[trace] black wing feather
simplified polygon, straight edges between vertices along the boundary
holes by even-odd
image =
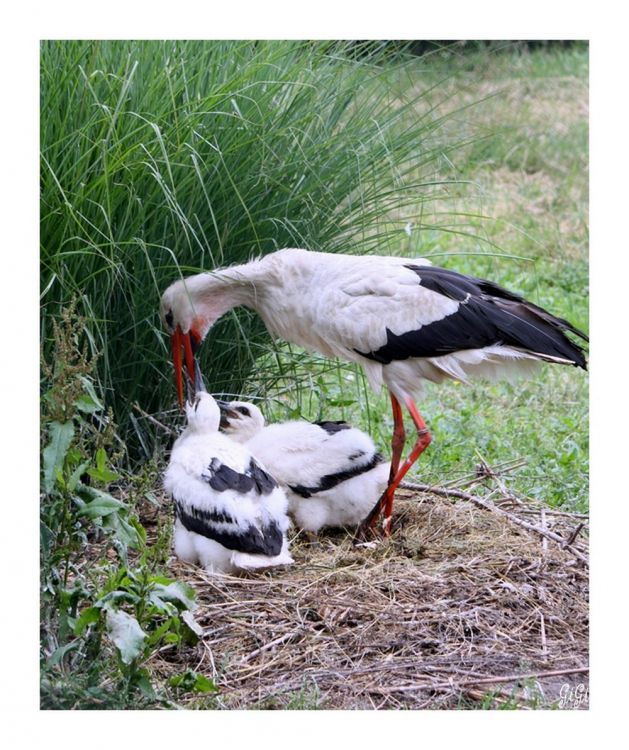
[[[233,518],[222,513],[186,506],[176,500],[175,507],[176,515],[187,530],[213,540],[230,550],[252,554],[263,554],[269,556],[274,556],[280,553],[283,543],[283,534],[275,521],[271,519],[260,529],[250,525],[243,529],[238,526]]]
[[[247,473],[251,478],[258,494],[264,495],[269,494],[279,485],[274,478],[258,465],[252,457],[248,468]]]
[[[385,364],[414,357],[434,357],[466,349],[481,348],[497,344],[510,346],[536,353],[568,360],[576,366],[586,369],[586,360],[582,349],[565,335],[566,330],[588,341],[587,336],[563,319],[554,316],[542,308],[491,282],[437,267],[407,265],[408,269],[417,273],[421,285],[460,303],[456,311],[442,319],[399,335],[386,328],[387,342],[377,350],[370,352],[357,352],[365,357]]]
[[[322,429],[326,432],[331,435],[344,430],[351,429],[351,425],[341,420],[339,421],[328,421],[314,422],[314,424]]]
[[[288,485],[291,490],[302,497],[306,498],[323,491],[328,490],[336,486],[342,482],[369,471],[384,460],[381,454],[375,453],[368,462],[351,468],[321,477],[316,485],[308,487],[301,485]]]

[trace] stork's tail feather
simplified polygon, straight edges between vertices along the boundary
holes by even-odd
[[[587,370],[587,362],[583,348],[565,334],[569,333],[575,335],[585,341],[589,341],[589,337],[564,319],[557,317],[540,307],[526,300],[518,301],[505,301],[496,302],[507,315],[512,315],[518,321],[510,331],[515,335],[509,343],[516,347],[525,349],[538,356],[543,360],[559,362],[576,366]]]

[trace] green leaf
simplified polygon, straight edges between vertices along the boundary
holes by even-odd
[[[156,645],[162,638],[168,634],[171,628],[176,627],[177,623],[177,617],[169,617],[158,627],[148,635],[147,644],[152,647]]]
[[[105,450],[102,447],[97,450],[95,458],[96,460],[96,467],[99,471],[103,471],[106,467],[107,461],[107,455]]]
[[[89,463],[85,462],[81,464],[73,471],[66,484],[67,490],[72,493],[76,488],[79,483],[81,477],[85,471]]]
[[[40,545],[43,552],[47,554],[51,548],[52,542],[55,536],[52,530],[42,521],[40,521]]]
[[[109,636],[119,651],[121,659],[125,664],[129,664],[135,659],[139,657],[142,653],[145,641],[147,636],[140,626],[136,618],[122,611],[114,609],[108,606],[106,609],[106,623]]]
[[[87,471],[88,475],[95,480],[104,484],[108,484],[120,478],[118,474],[106,468],[102,469],[89,468]]]
[[[125,547],[129,546],[135,549],[139,548],[142,542],[141,537],[135,526],[130,523],[118,513],[112,513],[103,519],[103,527],[112,529],[116,538]]]
[[[91,414],[101,410],[103,406],[94,401],[88,394],[83,394],[74,401],[74,406],[80,411],[84,413]]]
[[[201,674],[197,674],[195,682],[193,689],[197,692],[205,693],[210,692],[218,692],[218,688],[214,682],[208,678]]]
[[[203,635],[203,629],[196,621],[193,616],[191,611],[187,610],[181,614],[181,618],[188,628],[200,639]]]
[[[111,602],[127,602],[133,605],[140,603],[140,597],[136,594],[127,591],[115,590],[116,591],[111,591],[103,596],[95,603],[95,607],[105,609],[111,608]]]
[[[150,699],[154,699],[156,696],[154,689],[150,681],[150,676],[148,670],[142,669],[134,676],[133,683],[144,696]]]
[[[168,585],[156,584],[154,588],[157,594],[163,599],[171,601],[175,601],[183,604],[186,609],[192,610],[196,609],[195,592],[191,586],[180,581],[174,581]]]
[[[74,626],[74,632],[77,636],[81,635],[87,626],[96,622],[100,619],[101,613],[101,608],[94,606],[86,609],[81,613]]]
[[[83,385],[86,394],[89,398],[96,408],[95,410],[102,411],[104,408],[104,406],[98,397],[94,388],[93,383],[89,379],[84,376],[81,376],[80,379]]]
[[[48,429],[50,441],[43,452],[43,488],[46,493],[50,493],[54,486],[57,471],[62,471],[65,457],[74,436],[74,425],[72,421],[68,421],[64,423],[54,421],[49,424]]]
[[[88,471],[89,476],[102,483],[109,483],[120,478],[118,474],[117,474],[107,467],[107,453],[103,448],[99,448],[96,453],[96,468],[91,467]]]
[[[170,616],[177,615],[178,613],[176,606],[172,603],[164,600],[159,596],[157,592],[153,590],[150,592],[148,597],[149,601],[154,608],[156,612]]]
[[[105,517],[124,509],[126,510],[126,505],[107,493],[92,487],[81,485],[76,493],[87,502],[78,511],[79,515],[83,515],[90,518]]]
[[[194,691],[202,693],[215,692],[219,690],[215,683],[207,677],[192,670],[187,670],[186,672],[173,676],[168,679],[168,684],[177,688]]]
[[[67,653],[77,649],[81,643],[78,641],[73,641],[56,649],[47,660],[47,664],[50,666],[54,666],[59,663],[60,663]]]

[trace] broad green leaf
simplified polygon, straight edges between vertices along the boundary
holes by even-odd
[[[86,462],[81,464],[73,471],[66,484],[67,488],[69,492],[73,492],[76,488],[79,483],[81,477],[85,471],[89,464]]]
[[[90,518],[105,517],[126,508],[125,504],[115,498],[107,493],[92,487],[81,485],[76,493],[87,502],[79,509],[79,515],[83,515]]]
[[[94,606],[86,609],[81,613],[74,626],[74,634],[80,636],[87,626],[96,622],[100,619],[101,611],[99,607]]]
[[[88,474],[93,478],[102,483],[110,483],[120,478],[118,474],[117,474],[107,467],[107,453],[103,448],[99,448],[96,453],[96,468],[92,467],[88,470]]]
[[[74,401],[74,406],[80,411],[84,413],[91,414],[101,410],[103,406],[94,401],[88,394],[83,394]]]
[[[54,486],[56,471],[62,471],[65,457],[74,436],[74,425],[72,421],[61,423],[55,421],[50,423],[48,427],[50,441],[43,452],[43,488],[46,493],[50,493]]]
[[[99,471],[103,471],[106,467],[107,461],[107,455],[105,450],[102,447],[97,450],[95,458],[96,460],[96,467]]]
[[[114,609],[108,606],[106,609],[106,623],[109,636],[118,649],[123,663],[129,664],[135,659],[139,657],[142,653],[146,638],[146,634],[140,626],[136,618],[122,611]]]
[[[153,647],[168,633],[172,627],[176,626],[177,622],[176,616],[174,617],[170,617],[164,621],[161,625],[149,634],[147,642],[149,646]]]
[[[218,692],[218,688],[214,682],[203,675],[191,670],[187,670],[186,672],[173,676],[168,679],[168,685],[185,690],[190,690],[202,693],[213,692]]]
[[[168,585],[164,585],[159,583],[155,585],[155,590],[161,598],[171,601],[177,601],[184,605],[186,609],[192,610],[196,609],[195,592],[191,586],[180,581],[174,581]]]
[[[119,475],[112,471],[107,468],[102,469],[89,468],[87,471],[88,475],[95,480],[104,484],[108,484],[118,479],[119,479]]]
[[[111,513],[103,518],[103,527],[112,529],[115,536],[122,545],[126,547],[138,548],[141,544],[141,538],[136,528],[118,513]]]
[[[203,635],[203,629],[196,621],[191,611],[187,610],[181,613],[181,618],[190,630],[200,639]]]
[[[146,669],[142,669],[134,678],[133,683],[140,691],[144,696],[150,699],[155,699],[155,692],[150,680],[150,675]]]
[[[85,392],[95,406],[97,410],[102,411],[104,408],[104,406],[97,395],[92,382],[86,377],[82,376],[80,379],[83,385]]]
[[[127,591],[115,590],[116,591],[111,591],[103,596],[95,603],[95,607],[98,608],[107,609],[111,607],[111,603],[115,602],[124,601],[134,605],[139,603],[140,597],[137,595]]]
[[[154,590],[149,593],[149,601],[157,612],[170,616],[177,615],[178,613],[177,607],[172,603],[161,598],[157,592]]]
[[[77,640],[66,644],[56,649],[47,660],[48,666],[54,666],[60,662],[64,658],[66,654],[78,648],[81,643]]]
[[[196,692],[206,693],[209,692],[218,692],[218,688],[214,682],[208,678],[201,674],[197,674],[197,676],[193,688]]]

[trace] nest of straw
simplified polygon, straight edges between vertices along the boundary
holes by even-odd
[[[184,653],[165,648],[151,662],[152,670],[165,678],[188,667],[211,677],[220,689],[212,705],[231,709],[258,708],[399,709],[474,707],[546,708],[555,706],[575,708],[561,700],[569,689],[587,690],[588,638],[588,578],[586,517],[546,509],[508,496],[495,497],[412,486],[398,494],[393,536],[370,547],[354,546],[347,532],[323,533],[315,544],[297,537],[291,542],[295,565],[247,577],[219,576],[172,560],[172,573],[192,583],[197,591],[199,606],[194,616],[205,632],[197,645]]]

